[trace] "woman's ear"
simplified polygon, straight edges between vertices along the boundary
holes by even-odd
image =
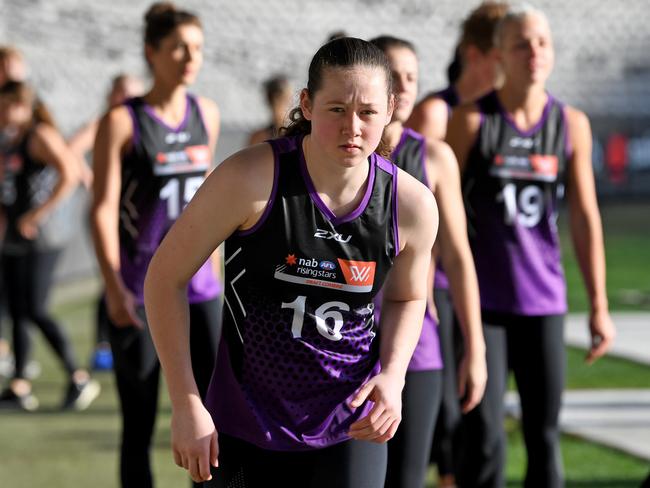
[[[391,94],[388,100],[388,105],[387,120],[385,125],[387,125],[391,122],[393,113],[395,106],[395,98],[394,94]]]
[[[154,48],[150,45],[149,44],[145,44],[144,49],[144,53],[146,62],[149,67],[151,67],[151,58],[154,52]]]
[[[303,116],[306,120],[311,121],[312,119],[312,103],[308,93],[307,89],[303,89],[300,94],[300,107],[302,111]]]

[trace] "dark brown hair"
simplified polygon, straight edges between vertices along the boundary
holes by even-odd
[[[357,66],[377,67],[384,72],[387,88],[387,98],[392,95],[392,78],[390,66],[386,57],[382,51],[370,42],[358,38],[342,37],[331,41],[322,46],[313,57],[309,67],[307,89],[307,94],[312,101],[314,96],[321,88],[324,74],[327,69],[342,68],[349,68]],[[290,122],[287,127],[281,128],[281,134],[288,136],[299,134],[311,134],[311,122],[306,119],[300,107],[296,107],[290,112],[289,117]],[[392,149],[382,140],[375,152],[385,157],[389,157]]]
[[[486,1],[470,13],[463,23],[461,36],[458,47],[460,51],[461,55],[468,46],[472,45],[479,49],[482,53],[488,53],[494,46],[494,34],[497,26],[508,10],[508,4],[504,2]]]
[[[22,59],[23,57],[21,52],[16,48],[10,45],[0,45],[0,61],[4,61],[7,59],[15,58]]]
[[[145,27],[144,40],[145,44],[154,48],[158,48],[160,41],[169,35],[178,27],[182,25],[194,25],[202,29],[201,22],[197,15],[187,11],[178,9],[172,2],[159,2],[151,5],[145,15]]]
[[[378,47],[382,52],[386,53],[389,49],[394,48],[405,48],[410,50],[415,54],[417,54],[414,44],[407,40],[387,35],[383,35],[374,38],[369,41],[374,45]]]
[[[281,74],[272,77],[265,81],[263,85],[264,91],[268,104],[272,105],[275,99],[282,95],[290,86],[288,78],[285,75]]]
[[[27,83],[18,81],[9,81],[0,87],[0,97],[6,97],[13,102],[25,104],[32,107],[32,119],[31,124],[44,123],[56,128],[54,120],[46,106],[36,96],[35,92]]]

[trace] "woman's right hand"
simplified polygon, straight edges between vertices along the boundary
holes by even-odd
[[[198,397],[192,397],[188,406],[173,410],[171,424],[171,443],[175,463],[188,471],[193,481],[198,483],[210,480],[212,478],[210,466],[218,467],[218,435],[211,416]]]
[[[107,311],[110,319],[113,324],[119,328],[130,327],[134,326],[141,329],[144,328],[144,324],[137,314],[136,309],[136,304],[134,295],[127,289],[112,292],[107,289],[106,295]]]
[[[458,374],[458,389],[460,398],[463,398],[461,409],[462,413],[466,414],[477,406],[483,397],[487,382],[487,367],[485,353],[485,346],[475,347],[472,352],[465,352],[460,364]]]

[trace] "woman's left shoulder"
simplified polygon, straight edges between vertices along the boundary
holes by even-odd
[[[559,107],[563,111],[566,122],[570,125],[579,125],[590,124],[587,116],[584,112],[573,106],[555,98],[553,95],[549,94],[549,95]]]
[[[56,137],[60,137],[60,135],[56,128],[55,128],[49,124],[42,122],[38,122],[34,127],[32,133],[35,138],[43,140],[47,140],[49,138]]]
[[[219,109],[217,103],[213,100],[209,98],[201,96],[194,96],[200,108],[204,113],[208,114],[219,115]]]
[[[414,249],[428,249],[429,253],[434,241],[438,226],[438,209],[434,195],[424,184],[403,170],[397,169],[397,212],[401,251],[407,248]]]
[[[41,122],[41,123],[36,124],[31,132],[30,140],[28,141],[29,147],[31,152],[41,154],[45,151],[49,151],[53,148],[58,148],[63,142],[62,136],[60,134],[57,129],[49,124]]]
[[[567,118],[576,119],[587,119],[587,115],[584,112],[573,106],[568,104],[563,104],[563,108],[567,117]]]
[[[578,143],[579,144],[582,139],[591,137],[591,129],[588,116],[582,111],[570,105],[565,104],[563,107],[566,126],[569,138],[574,144]]]
[[[417,216],[423,214],[427,214],[434,211],[436,207],[435,199],[431,190],[414,177],[402,169],[397,168],[397,192],[398,210],[400,214],[400,222],[405,217],[411,216],[417,220]]]

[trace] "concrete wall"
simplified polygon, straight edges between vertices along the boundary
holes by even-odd
[[[344,28],[349,34],[366,38],[388,32],[412,40],[420,52],[422,68],[422,92],[443,86],[445,69],[456,41],[460,20],[480,2],[473,0],[221,0],[187,0],[179,3],[201,15],[206,36],[205,65],[195,90],[214,99],[222,106],[224,124],[229,127],[247,128],[262,122],[266,115],[259,86],[261,80],[278,71],[289,73],[297,88],[303,85],[310,58],[331,31]],[[65,132],[70,131],[101,111],[109,78],[120,70],[146,74],[142,57],[141,27],[143,14],[150,2],[139,0],[113,0],[109,2],[73,0],[0,0],[0,43],[14,43],[24,51],[32,68],[32,77],[45,101],[51,105]],[[559,97],[593,115],[650,115],[650,31],[646,24],[648,0],[543,0],[535,3],[547,13],[556,38],[557,62],[549,87]]]

